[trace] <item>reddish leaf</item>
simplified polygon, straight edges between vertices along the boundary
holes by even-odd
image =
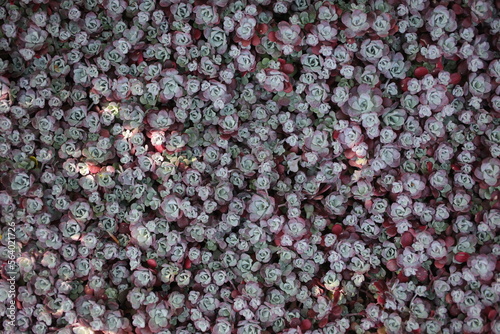
[[[94,165],[88,165],[88,166],[90,173],[95,174],[99,172],[101,168],[101,167]]]
[[[455,239],[453,237],[449,236],[445,238],[445,243],[447,247],[452,247],[455,243]]]
[[[419,79],[421,79],[426,75],[429,73],[428,69],[424,67],[417,67],[414,72],[414,76]]]
[[[119,224],[119,228],[118,232],[122,234],[126,234],[130,232],[130,225],[127,223],[123,222]]]
[[[487,316],[490,321],[494,321],[497,317],[498,313],[496,310],[493,309],[488,312]]]
[[[333,293],[332,299],[333,303],[337,304],[340,299],[341,295],[341,291],[339,290],[334,290]]]
[[[251,45],[252,41],[253,40],[241,40],[240,43],[242,46],[247,47]]]
[[[256,35],[254,35],[251,40],[251,44],[254,46],[257,46],[261,44],[261,39]]]
[[[157,263],[156,260],[152,259],[149,259],[146,261],[148,266],[151,268],[155,268],[157,267]]]
[[[288,63],[286,63],[281,66],[281,70],[286,74],[290,74],[294,72],[295,69],[293,65]]]
[[[472,19],[470,17],[466,17],[462,20],[461,24],[463,28],[468,28],[472,26]]]
[[[275,236],[274,241],[276,246],[279,246],[277,247],[281,246],[281,236]]]
[[[189,220],[185,217],[183,217],[177,220],[177,224],[180,228],[184,228],[188,226],[189,224]]]
[[[165,149],[162,145],[155,145],[154,147],[158,152],[162,153]]]
[[[452,293],[448,293],[447,295],[446,293],[445,300],[448,304],[452,304],[453,302],[453,300],[451,294]]]
[[[311,31],[315,26],[315,25],[311,23],[307,23],[304,27],[304,31],[308,32],[312,32]]]
[[[417,269],[416,275],[417,279],[422,282],[423,281],[425,281],[428,277],[428,271],[421,267]]]
[[[393,237],[397,235],[398,234],[396,226],[392,225],[394,226],[391,226],[386,229],[386,234],[387,232],[388,236]]]
[[[387,262],[386,266],[389,271],[394,272],[398,270],[399,268],[398,263],[397,265],[396,259],[392,259]]]
[[[335,224],[332,228],[332,233],[338,236],[339,235],[342,233],[343,229],[341,225],[339,224]]]
[[[265,34],[268,30],[268,25],[266,24],[258,24],[256,27],[256,31],[260,34]]]
[[[377,303],[381,305],[384,305],[385,303],[385,299],[383,295],[379,295],[377,298]]]
[[[401,88],[405,93],[408,89],[408,81],[412,78],[406,77],[408,78],[405,78],[400,81],[400,86]]]
[[[434,266],[439,269],[443,268],[445,266],[446,262],[446,261],[444,262],[436,260],[435,262],[434,260]]]
[[[340,316],[342,313],[342,308],[338,305],[337,305],[333,307],[331,314],[335,316]]]
[[[327,317],[323,318],[323,319],[319,321],[318,326],[320,328],[321,328],[325,327],[328,323],[328,317]]]
[[[456,261],[462,263],[467,262],[470,256],[471,255],[465,252],[460,252],[456,254],[454,258],[455,258]]]
[[[454,304],[450,307],[449,311],[450,315],[455,317],[461,313],[461,312],[457,305],[455,304]]]
[[[384,107],[388,108],[389,107],[394,103],[394,100],[390,99],[391,98],[384,97],[383,99],[383,103],[382,103]]]
[[[355,157],[356,155],[356,153],[354,151],[350,150],[346,150],[345,149],[344,154],[347,159],[351,159]]]
[[[413,237],[411,233],[409,232],[404,232],[401,238],[401,243],[403,247],[405,247],[409,246],[413,244]]]
[[[194,40],[199,40],[201,36],[201,31],[198,29],[193,29],[192,31],[192,35]]]
[[[277,41],[276,36],[274,31],[272,31],[268,33],[268,38],[271,42],[275,42]]]
[[[290,325],[292,327],[298,327],[301,323],[300,319],[298,318],[293,318],[292,320],[291,318]]]
[[[317,46],[313,46],[311,49],[311,53],[316,54],[314,55],[318,55],[320,54],[321,46],[319,45],[315,45]]]
[[[384,220],[384,222],[382,224],[383,227],[387,228],[392,226],[393,225],[391,221],[387,220]]]
[[[443,66],[442,58],[439,58],[438,63],[437,61],[436,66],[434,70],[433,69],[433,74],[437,74],[444,69],[444,64]]]
[[[87,284],[84,288],[84,293],[87,295],[93,295],[94,291],[95,290],[91,289]]]
[[[377,281],[373,283],[373,284],[378,291],[381,292],[385,290],[385,287],[383,282],[381,281]]]
[[[461,15],[463,13],[463,9],[461,5],[455,3],[455,4],[452,5],[452,9],[456,15]]]
[[[460,83],[461,79],[461,75],[458,73],[452,73],[450,76],[450,83],[455,85],[459,83]]]
[[[100,133],[99,133],[101,137],[109,138],[110,137],[110,133],[109,130],[105,129],[101,129]]]
[[[311,320],[307,319],[306,319],[302,320],[302,321],[300,325],[300,330],[301,328],[304,332],[305,331],[311,328],[312,326]]]

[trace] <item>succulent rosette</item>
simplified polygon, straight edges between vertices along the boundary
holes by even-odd
[[[366,84],[362,84],[354,88],[348,93],[352,96],[348,99],[347,103],[342,106],[342,111],[351,117],[356,117],[360,116],[364,114],[373,113],[380,113],[382,110],[382,102],[381,91],[376,89],[374,90]]]
[[[293,88],[290,82],[290,78],[284,73],[278,70],[270,69],[265,69],[264,72],[257,75],[257,79],[264,89],[270,92],[285,92],[289,93],[293,91]]]

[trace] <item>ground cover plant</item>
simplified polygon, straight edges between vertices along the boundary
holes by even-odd
[[[366,0],[350,1],[284,0],[0,0],[0,330],[4,333],[114,334],[265,333],[301,334],[370,333],[500,333],[500,237],[500,1],[479,0]]]

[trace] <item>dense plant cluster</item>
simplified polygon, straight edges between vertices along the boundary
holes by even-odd
[[[2,278],[0,282],[0,314],[4,333],[114,334],[263,333],[499,333],[500,270],[500,22],[498,1],[359,0],[354,2],[302,0],[0,0],[0,201]],[[9,258],[7,228],[15,224],[17,275],[15,329],[8,323],[9,285],[5,268]]]

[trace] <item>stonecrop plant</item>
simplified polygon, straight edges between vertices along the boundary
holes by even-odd
[[[83,0],[0,0],[0,332],[8,334],[261,334],[404,334],[500,333],[500,1],[494,0]]]

